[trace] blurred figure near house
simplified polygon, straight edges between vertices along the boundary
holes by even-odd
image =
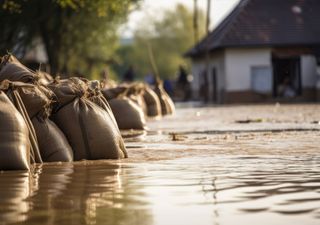
[[[201,76],[200,92],[200,98],[203,102],[207,103],[209,99],[209,91],[208,78],[206,70],[204,69],[201,73],[200,78]]]
[[[134,71],[134,67],[131,65],[130,65],[127,71],[124,73],[122,81],[125,82],[132,82],[134,81],[136,76]]]
[[[176,81],[175,88],[175,96],[177,99],[178,100],[186,101],[190,100],[191,96],[191,91],[190,82],[188,76],[189,76],[187,73],[185,68],[181,65],[179,67],[178,73],[178,77]]]
[[[167,93],[168,93],[170,97],[172,97],[174,93],[174,91],[172,83],[169,79],[164,79],[163,83],[163,87]]]
[[[294,89],[289,76],[286,76],[281,84],[278,85],[278,91],[277,89],[279,96],[287,98],[295,97],[296,95],[296,91]]]
[[[154,85],[156,81],[155,78],[155,77],[151,72],[149,73],[146,75],[145,74],[144,80],[147,84],[152,85]]]

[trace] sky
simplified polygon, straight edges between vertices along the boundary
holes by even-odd
[[[178,3],[186,5],[188,8],[193,9],[193,4],[194,0],[144,0],[140,9],[131,13],[129,16],[128,22],[120,29],[120,35],[123,37],[128,38],[132,37],[133,30],[137,27],[140,21],[147,15],[159,15],[162,10],[173,8]],[[240,0],[211,0],[211,10],[210,14],[211,18],[211,30],[215,26],[230,12],[239,1]],[[205,13],[207,4],[207,0],[197,0],[199,9],[202,9]]]

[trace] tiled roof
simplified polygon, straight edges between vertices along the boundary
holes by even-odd
[[[267,46],[313,45],[320,45],[320,0],[241,0],[232,12],[207,36],[201,41],[188,51],[185,55],[193,57],[204,54],[207,51],[212,51],[216,49],[228,47],[244,47]]]

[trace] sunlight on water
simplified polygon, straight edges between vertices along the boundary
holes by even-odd
[[[94,163],[86,163],[38,166],[31,176],[22,172],[5,172],[0,174],[0,224],[22,223],[35,224],[182,224],[271,224],[303,224],[320,224],[320,157],[311,155],[291,156],[242,156],[237,155],[223,156],[219,155],[210,157],[195,157],[149,163],[132,163],[120,164],[101,161]]]

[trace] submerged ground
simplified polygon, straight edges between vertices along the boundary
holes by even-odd
[[[320,105],[275,105],[236,106],[193,108],[179,108],[174,116],[148,122],[148,133],[138,138],[127,138],[126,143],[130,158],[119,161],[86,161],[74,163],[59,163],[36,166],[30,174],[23,172],[4,172],[0,174],[0,224],[145,224],[179,224],[183,225],[206,224],[305,224],[320,224]],[[130,137],[130,131],[125,134]]]

